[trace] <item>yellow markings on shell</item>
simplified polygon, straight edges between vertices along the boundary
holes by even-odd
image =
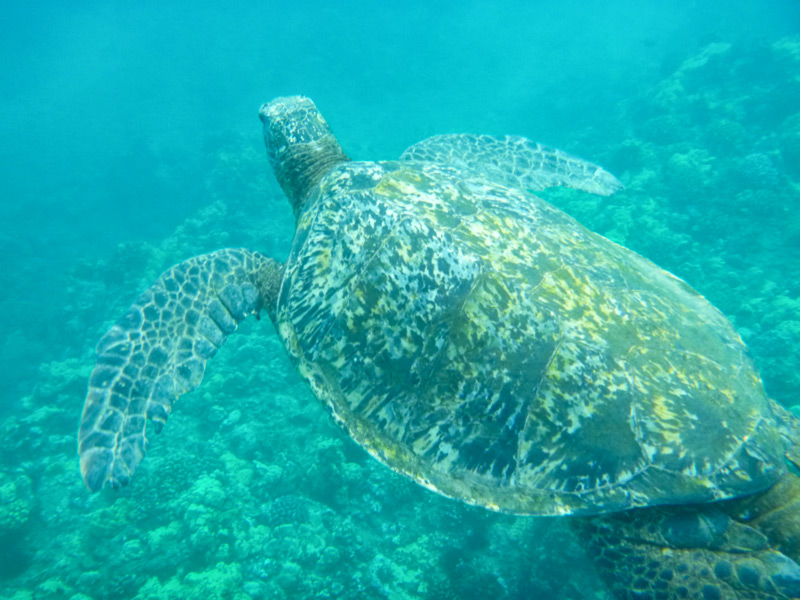
[[[652,397],[653,411],[660,420],[665,421],[671,421],[677,419],[679,415],[673,412],[667,403],[667,399],[662,395],[655,395]]]
[[[404,336],[400,341],[401,345],[407,354],[414,354],[420,350],[420,347]]]
[[[300,375],[308,380],[313,382],[313,369],[309,367],[305,361],[300,361],[297,367],[298,372]]]
[[[407,241],[401,238],[398,238],[396,244],[397,247],[396,252],[402,259],[405,264],[411,263],[413,249],[407,242]]]
[[[651,400],[652,411],[658,420],[658,425],[657,432],[663,441],[659,449],[659,454],[675,454],[675,448],[683,446],[683,439],[681,435],[681,428],[682,430],[680,415],[672,410],[669,399],[663,395],[652,395]],[[692,416],[693,415],[685,415],[684,421]]]
[[[674,454],[674,446],[679,446],[682,442],[682,438],[679,431],[672,429],[662,429],[660,432],[662,438],[668,445],[660,447],[660,454]]]
[[[423,183],[423,178],[418,172],[407,169],[400,169],[385,174],[375,188],[375,193],[385,196],[394,198],[401,197],[412,197],[418,195],[420,191],[420,184]]]
[[[487,214],[479,214],[475,217],[464,221],[459,229],[462,237],[466,232],[469,243],[482,249],[489,254],[489,260],[496,264],[501,265],[514,260],[509,260],[513,255],[513,249],[519,254],[522,249],[510,239],[509,233],[503,230],[500,219]]]
[[[396,453],[393,449],[386,445],[381,444],[381,445],[374,444],[375,440],[373,439],[371,444],[366,446],[368,453],[381,462],[386,462],[390,463],[396,457]]]
[[[438,435],[438,426],[434,426],[422,436],[412,443],[412,447],[417,454],[421,454],[433,445],[434,442]]]
[[[585,402],[579,404],[568,411],[567,416],[569,423],[566,429],[567,433],[572,434],[579,430],[582,422],[587,419],[591,419],[596,412],[595,408],[591,403]]]
[[[736,397],[733,391],[727,388],[718,389],[718,391],[728,400],[729,404],[734,405]]]
[[[332,360],[331,366],[335,368],[340,369],[346,365],[347,360],[344,355],[339,355],[333,362]]]
[[[320,273],[330,270],[331,262],[331,252],[330,248],[326,246],[322,248],[316,256],[315,269],[316,267],[316,274],[318,277]]]
[[[287,350],[292,356],[299,357],[301,353],[298,341],[293,327],[291,323],[282,322],[279,324],[280,336],[285,342],[287,347]]]

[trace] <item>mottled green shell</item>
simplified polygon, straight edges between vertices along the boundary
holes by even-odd
[[[702,502],[758,491],[772,483],[782,472],[782,444],[760,381],[740,339],[726,319],[690,287],[638,255],[588,230],[553,206],[527,192],[488,181],[480,174],[432,163],[401,161],[381,163],[345,163],[333,169],[312,194],[302,212],[278,303],[278,330],[303,376],[355,439],[386,465],[443,494],[498,510],[542,515],[599,513],[652,504]]]

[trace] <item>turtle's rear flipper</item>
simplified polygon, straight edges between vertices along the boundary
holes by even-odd
[[[556,149],[541,145],[519,136],[496,137],[484,135],[449,134],[431,137],[409,147],[401,156],[400,160],[415,160],[448,164],[461,168],[471,168],[486,175],[492,179],[510,186],[536,191],[550,187],[563,186],[601,195],[611,195],[624,187],[613,175],[596,165]]]
[[[573,523],[586,544],[598,570],[620,599],[641,599],[740,600],[800,598],[800,477],[788,474],[767,492],[740,499],[705,505],[645,508],[609,516],[573,519]]]
[[[95,492],[107,484],[114,488],[126,484],[144,455],[147,447],[146,422],[152,419],[158,432],[171,412],[172,404],[179,396],[196,388],[202,380],[205,364],[244,318],[265,308],[272,314],[282,269],[279,263],[260,254],[242,249],[227,249],[190,259],[171,268],[141,295],[121,320],[108,331],[98,344],[96,365],[91,375],[79,432],[79,452],[83,479],[89,489]]]

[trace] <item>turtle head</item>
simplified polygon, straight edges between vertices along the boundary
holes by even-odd
[[[333,135],[329,126],[311,99],[300,96],[277,98],[261,107],[259,115],[263,123],[267,153],[277,179],[292,205],[296,218],[300,214],[303,204],[312,190],[334,165],[349,160]]]

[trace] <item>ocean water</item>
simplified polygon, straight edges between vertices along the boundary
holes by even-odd
[[[609,199],[558,189],[541,194],[590,228],[644,255],[689,282],[732,320],[750,348],[770,396],[786,407],[800,405],[800,5],[792,1],[663,2],[643,1],[330,3],[317,1],[166,4],[161,2],[67,2],[6,3],[0,10],[0,195],[0,598],[13,600],[327,598],[362,599],[611,598],[563,520],[499,515],[439,497],[380,466],[336,427],[294,371],[268,320],[248,320],[209,364],[202,387],[181,400],[127,489],[90,494],[81,482],[76,451],[77,427],[97,340],[161,271],[183,259],[223,247],[244,246],[284,260],[291,248],[294,217],[267,165],[256,109],[275,96],[301,93],[314,99],[351,158],[395,159],[408,145],[433,134],[459,132],[522,135],[600,163],[622,180],[627,189]]]

